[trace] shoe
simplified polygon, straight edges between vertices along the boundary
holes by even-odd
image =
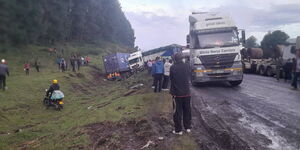
[[[187,129],[186,131],[187,133],[191,133],[191,129]]]
[[[289,88],[292,90],[297,90],[297,88],[293,87]]]
[[[182,131],[178,132],[174,131],[171,133],[178,135],[183,135],[183,132]]]
[[[156,88],[154,87],[156,86],[152,86],[152,89]]]

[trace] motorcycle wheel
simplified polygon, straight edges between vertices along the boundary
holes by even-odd
[[[63,108],[63,106],[61,105],[56,105],[56,109],[59,111],[61,111]]]
[[[43,101],[43,104],[48,108],[50,104],[50,102],[46,97]]]

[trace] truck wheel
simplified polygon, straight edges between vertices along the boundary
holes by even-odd
[[[268,67],[266,72],[267,76],[271,77],[273,74],[272,73],[272,69],[269,67]]]
[[[240,81],[229,81],[230,85],[233,87],[235,87],[241,84],[242,82],[242,80],[238,80]]]
[[[263,67],[260,67],[259,72],[260,75],[265,75],[265,71]]]
[[[193,82],[192,80],[191,84],[193,84],[191,85],[195,87],[199,85],[197,82]]]

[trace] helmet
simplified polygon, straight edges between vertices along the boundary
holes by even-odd
[[[5,63],[5,59],[3,59],[2,58],[1,63]]]
[[[58,80],[55,79],[51,82],[54,84],[58,84]]]

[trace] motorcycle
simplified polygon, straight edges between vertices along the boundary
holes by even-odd
[[[46,95],[43,101],[44,106],[45,105],[47,109],[50,107],[54,107],[55,109],[59,111],[63,109],[64,107],[63,108],[64,103],[63,98],[59,99],[51,99],[48,95],[48,98]],[[47,92],[48,90],[49,89],[44,90]],[[51,95],[53,94],[48,94]]]

